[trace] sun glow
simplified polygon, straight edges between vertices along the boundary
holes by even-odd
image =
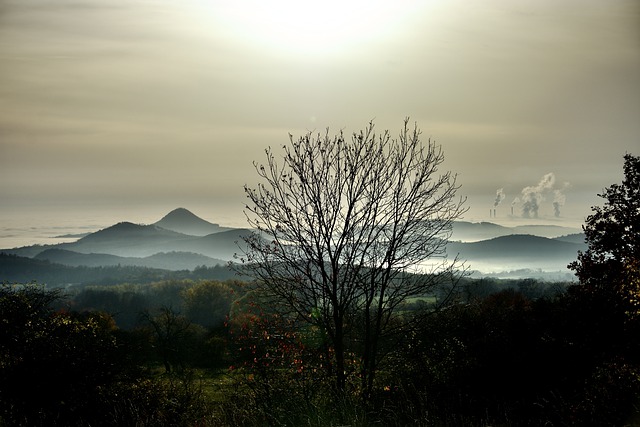
[[[228,5],[215,7],[215,19],[222,24],[235,37],[270,49],[302,54],[334,53],[341,52],[378,40],[393,32],[417,7],[417,0],[394,2],[378,0],[326,0],[322,2],[303,0],[243,0],[234,2]]]

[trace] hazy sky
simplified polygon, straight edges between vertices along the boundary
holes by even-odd
[[[640,156],[640,3],[636,0],[351,1],[169,0],[0,0],[0,209],[5,217],[27,211],[47,212],[118,210],[137,220],[136,213],[154,208],[157,217],[181,205],[208,219],[230,225],[244,224],[241,213],[244,200],[242,185],[257,182],[251,160],[262,160],[266,145],[279,146],[308,130],[357,131],[373,119],[377,128],[397,134],[406,115],[445,150],[446,168],[458,173],[463,195],[469,196],[469,220],[487,220],[498,189],[503,188],[504,198],[496,209],[499,220],[507,217],[516,196],[515,213],[519,215],[532,196],[541,218],[554,218],[554,197],[560,209],[560,221],[582,220],[603,188],[622,179],[622,156],[627,152]]]

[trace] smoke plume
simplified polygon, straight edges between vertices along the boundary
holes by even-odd
[[[543,176],[539,183],[535,186],[528,186],[522,189],[521,193],[523,206],[522,207],[522,215],[526,218],[537,218],[539,210],[540,204],[544,199],[544,193],[551,190],[555,183],[555,175],[552,173],[548,173]]]
[[[503,187],[496,190],[496,197],[494,203],[494,208],[500,205],[503,200],[505,199],[505,195]]]
[[[564,205],[566,201],[566,197],[562,192],[561,190],[557,189],[555,190],[554,191],[554,198],[553,202],[554,212],[555,217],[559,217],[560,215],[560,208]]]
[[[560,213],[561,207],[563,207],[566,201],[566,197],[564,193],[565,190],[570,187],[570,183],[565,182],[561,188],[554,190],[554,198],[553,202],[554,212],[555,217],[560,217]]]

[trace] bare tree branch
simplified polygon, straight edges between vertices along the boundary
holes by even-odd
[[[244,267],[289,311],[325,329],[335,350],[337,389],[345,389],[344,362],[346,335],[357,317],[365,323],[360,329],[363,387],[371,387],[378,360],[378,344],[400,307],[412,298],[434,293],[444,277],[448,280],[464,271],[457,260],[446,262],[446,243],[451,234],[453,221],[465,212],[464,199],[455,197],[459,186],[453,173],[438,171],[444,160],[442,148],[430,140],[422,143],[420,130],[406,119],[398,138],[392,138],[388,130],[376,135],[373,123],[347,140],[342,132],[331,138],[328,130],[323,134],[308,133],[296,140],[290,135],[290,144],[282,147],[284,155],[278,157],[268,147],[264,164],[253,163],[261,180],[256,188],[244,187],[248,199],[245,214],[255,233],[246,239],[247,249],[244,255]],[[321,316],[310,316],[311,311],[318,312]]]

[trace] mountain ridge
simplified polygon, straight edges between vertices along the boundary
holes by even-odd
[[[19,248],[0,250],[5,253],[41,259],[48,259],[68,265],[139,265],[163,268],[189,268],[195,265],[211,265],[216,262],[235,261],[235,254],[242,252],[244,245],[243,237],[251,233],[250,229],[221,227],[217,224],[203,220],[184,208],[178,208],[171,211],[160,220],[149,225],[121,222],[89,234],[75,241],[50,245],[36,245]],[[576,259],[578,251],[586,249],[583,233],[574,233],[577,229],[554,225],[523,225],[508,227],[489,222],[474,223],[456,220],[453,225],[453,232],[447,247],[450,258],[457,254],[473,268],[485,272],[508,269],[524,269],[567,270],[566,265]],[[215,231],[204,235],[193,234],[212,230]],[[173,231],[160,225],[174,227]]]

